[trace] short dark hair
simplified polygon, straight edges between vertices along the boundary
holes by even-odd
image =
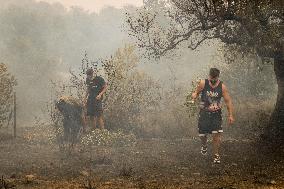
[[[216,78],[219,77],[220,73],[220,70],[216,68],[211,68],[209,74],[212,78]]]
[[[89,68],[86,72],[87,76],[88,75],[94,74],[92,73],[94,72],[92,68]]]

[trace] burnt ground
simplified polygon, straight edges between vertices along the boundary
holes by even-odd
[[[17,139],[13,139],[5,135],[1,134],[0,143],[0,175],[4,176],[0,184],[0,188],[6,184],[6,188],[26,189],[35,188],[39,189],[50,188],[70,188],[75,189],[84,188],[88,189],[103,188],[173,188],[214,189],[263,188],[284,188],[284,164],[283,156],[274,154],[262,153],[256,150],[252,141],[230,140],[224,140],[222,147],[222,161],[220,165],[213,165],[211,156],[201,156],[199,152],[199,141],[195,138],[165,140],[161,139],[140,139],[134,146],[106,147],[95,147],[84,149],[81,145],[70,152],[64,152],[60,151],[57,145],[45,143],[32,143],[20,134]]]

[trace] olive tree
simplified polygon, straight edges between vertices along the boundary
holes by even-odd
[[[243,0],[145,0],[145,6],[135,14],[127,14],[127,21],[129,25],[129,34],[135,38],[139,47],[146,49],[148,56],[153,57],[159,57],[164,56],[171,52],[175,52],[177,48],[185,46],[193,50],[197,49],[202,43],[216,41],[224,43],[232,51],[237,51],[244,54],[255,54],[261,58],[264,62],[272,62],[274,66],[274,72],[276,77],[278,88],[278,93],[274,111],[271,116],[269,126],[265,134],[275,140],[284,138],[284,45],[284,2],[279,0],[261,0],[257,1]]]

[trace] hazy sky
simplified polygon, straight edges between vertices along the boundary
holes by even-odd
[[[79,6],[87,10],[92,11],[99,12],[103,7],[108,6],[113,6],[119,8],[120,8],[126,5],[131,5],[140,6],[143,4],[143,0],[36,0],[39,1],[46,1],[44,2],[54,3],[59,2],[69,8],[70,7],[75,6]]]

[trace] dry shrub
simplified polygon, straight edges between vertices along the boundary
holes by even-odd
[[[178,87],[162,90],[160,84],[148,75],[138,70],[139,60],[136,55],[134,46],[126,46],[118,50],[110,59],[95,61],[90,61],[86,54],[82,62],[82,65],[79,73],[71,72],[71,79],[69,83],[57,87],[57,91],[54,96],[58,97],[64,94],[72,96],[82,101],[86,89],[85,82],[85,70],[90,67],[100,70],[104,77],[108,82],[108,89],[104,99],[106,126],[113,133],[94,133],[88,136],[93,138],[91,143],[98,143],[98,139],[94,138],[95,135],[100,135],[107,138],[114,138],[115,133],[124,133],[126,138],[133,133],[138,137],[151,137],[178,138],[183,137],[196,136],[197,132],[197,119],[199,108],[197,103],[191,103],[191,95],[198,81],[194,79],[187,94],[185,87]],[[276,98],[276,84],[274,78],[267,78],[273,71],[272,66],[268,64],[261,67],[257,58],[252,56],[239,56],[234,62],[226,63],[226,59],[220,54],[214,63],[209,67],[218,67],[221,71],[221,78],[228,87],[235,106],[235,113],[236,121],[234,129],[230,129],[228,136],[246,138],[251,137],[255,138],[260,134],[264,125],[267,121],[274,103],[270,99]],[[205,71],[192,78],[203,78],[207,77],[209,68],[208,67],[203,70]],[[54,111],[52,111],[55,116],[51,119],[60,127],[61,123]],[[226,111],[224,111],[224,117],[226,117]],[[224,119],[224,125],[226,125],[226,119]],[[108,144],[107,139],[104,143]]]
[[[57,136],[59,135],[55,134],[58,132],[54,132],[54,127],[51,126],[41,122],[42,124],[35,123],[35,127],[31,128],[25,128],[23,135],[23,139],[30,144],[40,144],[44,145],[48,144],[48,145],[52,144],[57,143]]]
[[[69,95],[82,100],[86,90],[85,83],[85,71],[90,67],[98,70],[108,82],[108,89],[104,98],[104,114],[106,122],[106,128],[115,133],[122,131],[127,135],[133,133],[138,137],[157,137],[174,138],[191,135],[195,129],[188,118],[185,106],[183,105],[185,94],[184,88],[162,89],[158,81],[156,81],[151,77],[137,68],[139,64],[139,60],[135,52],[135,47],[126,45],[124,48],[118,49],[116,53],[110,58],[105,60],[90,61],[86,53],[85,55],[79,73],[71,72],[71,79],[69,84],[60,85],[54,82],[54,95],[57,99],[62,95]],[[57,110],[52,110],[52,121],[59,129],[61,124]]]
[[[9,123],[12,117],[13,101],[13,96],[14,88],[16,85],[16,81],[13,75],[10,74],[7,67],[5,64],[1,63],[0,66],[0,111],[0,128],[5,125],[5,126],[10,124]]]
[[[108,126],[111,129],[122,129],[126,131],[132,131],[137,133],[137,129],[141,127],[151,114],[157,110],[161,96],[161,92],[160,87],[156,81],[148,75],[137,70],[137,66],[139,62],[137,56],[136,56],[134,47],[130,46],[126,46],[125,48],[118,50],[110,60],[104,61],[103,65],[107,74],[108,86],[105,102],[105,113]]]
[[[269,121],[270,116],[273,110],[273,100],[269,99],[265,100],[265,101],[254,98],[249,98],[249,97],[245,99],[240,103],[235,103],[235,108],[236,122],[233,127],[228,134],[228,136],[235,138],[244,139],[249,139],[253,140],[258,138],[263,132]]]
[[[99,146],[107,147],[112,147],[131,146],[136,144],[137,140],[135,135],[131,133],[130,134],[126,134],[120,130],[116,131],[112,131],[96,129],[87,134],[82,136],[80,140],[81,144],[86,147]],[[34,125],[36,126],[31,128],[26,128],[24,132],[23,137],[28,143],[33,144],[44,144],[42,145],[50,144],[48,145],[56,144],[63,145],[62,141],[60,141],[63,136],[63,130],[62,126],[57,128],[52,125],[47,125],[43,122],[38,119],[36,119]]]
[[[62,96],[70,96],[77,99],[82,104],[86,90],[85,77],[85,73],[88,68],[92,68],[97,69],[99,74],[100,74],[107,80],[108,88],[104,98],[104,114],[106,121],[106,127],[113,132],[101,133],[104,136],[112,138],[110,140],[114,138],[118,142],[121,138],[131,136],[132,133],[142,136],[140,130],[144,124],[152,114],[152,113],[157,111],[161,97],[160,87],[157,82],[148,75],[142,72],[138,71],[137,66],[139,62],[133,46],[126,45],[124,48],[118,49],[116,53],[111,58],[104,60],[90,61],[86,53],[83,59],[79,72],[70,71],[71,77],[70,81],[67,83],[53,82],[53,88],[51,100],[48,104],[47,110],[48,109],[52,124],[54,125],[56,131],[60,131],[62,127],[62,117],[58,111],[54,107],[54,101],[58,99]],[[91,138],[99,132],[95,131],[88,136]],[[122,131],[127,134],[122,137]],[[96,139],[94,137],[92,141],[96,143]]]
[[[169,90],[163,93],[161,101],[161,107],[156,116],[157,121],[156,122],[160,131],[157,135],[164,138],[174,139],[178,139],[182,137],[186,137],[190,136],[195,135],[196,132],[195,117],[192,121],[188,116],[188,114],[186,106],[184,104],[184,100],[186,92],[184,88],[180,87],[176,87],[176,88],[169,89]]]

